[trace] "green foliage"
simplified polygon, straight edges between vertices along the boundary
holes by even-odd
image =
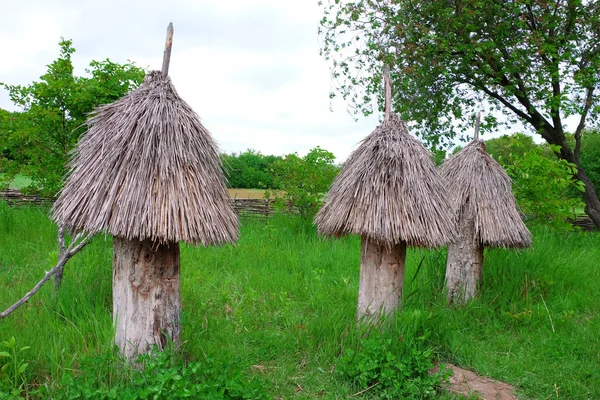
[[[577,170],[576,166],[564,160],[550,159],[535,151],[529,151],[519,158],[513,158],[513,163],[506,166],[507,171],[513,180],[513,188],[520,210],[530,218],[543,223],[548,222],[559,228],[566,229],[572,229],[571,224],[567,222],[567,218],[573,218],[578,211],[584,206],[580,197],[573,198],[570,191],[572,187],[581,192],[585,191],[583,183],[573,178]]]
[[[581,155],[581,164],[584,169],[593,183],[597,191],[600,191],[600,129],[586,130],[582,136]]]
[[[8,340],[1,343],[0,350],[0,395],[3,395],[3,390],[7,389],[10,396],[19,396],[24,388],[26,383],[25,374],[29,364],[26,362],[21,354],[30,348],[30,346],[18,347],[14,336]]]
[[[106,400],[113,399],[133,400],[144,399],[164,400],[173,399],[196,399],[201,398],[238,400],[245,399],[269,399],[268,393],[263,383],[258,378],[245,376],[242,371],[230,363],[222,364],[209,359],[198,362],[184,362],[171,350],[159,351],[155,350],[149,355],[139,356],[138,363],[143,366],[140,370],[124,368],[124,361],[115,354],[103,355],[83,359],[78,371],[70,371],[64,375],[60,389],[55,395],[61,398]]]
[[[87,77],[76,77],[73,72],[72,56],[75,51],[70,40],[60,39],[60,56],[49,65],[47,71],[39,80],[25,86],[0,83],[7,90],[12,102],[24,111],[20,113],[0,113],[0,172],[5,173],[5,179],[11,178],[19,171],[33,180],[29,189],[53,195],[60,189],[69,152],[75,145],[80,135],[86,129],[83,125],[87,116],[96,106],[114,101],[140,84],[144,76],[144,71],[133,63],[120,64],[114,63],[107,59],[103,61],[92,61],[86,71]]]
[[[596,44],[600,41],[600,1],[575,1],[511,0],[500,1],[478,0],[462,1],[432,0],[428,1],[410,0],[383,2],[371,0],[342,0],[333,2],[318,2],[325,8],[320,30],[323,41],[321,53],[332,65],[333,80],[339,83],[336,89],[357,113],[372,114],[375,96],[381,110],[384,105],[381,73],[384,64],[389,65],[394,89],[393,107],[405,120],[414,121],[419,135],[434,147],[450,146],[458,135],[471,128],[475,114],[484,104],[488,110],[481,124],[482,133],[501,126],[511,127],[519,121],[541,136],[550,145],[560,146],[559,157],[579,166],[579,155],[563,128],[568,117],[578,117],[578,130],[573,137],[577,140],[586,123],[595,123],[600,116],[600,53]],[[588,212],[600,227],[598,195],[588,183],[584,193]],[[584,169],[579,168],[578,177],[587,183]]]
[[[596,47],[600,37],[600,4],[596,1],[552,2],[529,0],[449,2],[445,0],[380,2],[371,0],[343,0],[332,2],[319,1],[324,9],[320,32],[323,39],[321,54],[332,63],[334,77],[339,84],[337,89],[357,112],[372,114],[374,96],[379,98],[378,104],[383,108],[383,91],[380,74],[374,73],[385,63],[390,65],[395,97],[392,105],[405,119],[418,122],[422,129],[419,133],[430,143],[449,142],[456,134],[472,127],[472,117],[484,101],[488,103],[492,112],[486,115],[481,127],[484,132],[502,122],[494,116],[494,111],[504,112],[509,127],[517,119],[530,125],[550,143],[563,145],[562,117],[586,114],[589,106],[593,110],[587,119],[596,120],[599,114],[600,98],[597,90],[588,92],[600,82],[600,54]]]
[[[533,152],[554,161],[556,160],[556,155],[551,151],[549,147],[536,144],[531,136],[521,133],[515,133],[510,135],[503,135],[497,138],[489,139],[485,141],[486,151],[498,162],[505,166],[510,166],[528,154]]]
[[[387,332],[373,329],[357,342],[354,348],[347,348],[337,364],[337,369],[343,378],[348,379],[360,390],[367,390],[372,393],[377,393],[381,399],[432,399],[437,397],[441,391],[441,385],[447,380],[449,373],[444,368],[434,373],[429,373],[434,367],[434,354],[432,348],[427,345],[426,340],[429,332],[421,332],[422,336],[415,336],[416,332],[407,331],[401,332]],[[412,316],[422,317],[423,313],[416,311],[409,314],[409,318],[402,318],[408,322]]]
[[[332,153],[317,146],[309,151],[306,156],[300,157],[297,153],[289,154],[274,164],[275,183],[281,192],[277,193],[271,193],[280,209],[287,210],[296,208],[303,218],[312,218],[322,204],[323,199],[338,172],[338,168],[334,164],[335,157]]]
[[[222,155],[224,165],[225,173],[228,179],[229,187],[234,188],[259,189],[277,189],[274,179],[273,172],[273,166],[276,161],[281,160],[281,157],[271,155],[266,156],[252,149],[249,149],[244,152],[237,154],[234,153]]]
[[[580,193],[584,191],[584,184],[575,178],[577,170],[575,165],[563,160],[557,159],[555,154],[559,152],[559,148],[552,145],[548,146],[536,144],[531,137],[520,133],[510,135],[504,135],[498,138],[490,139],[485,142],[487,152],[502,165],[513,180],[513,191],[520,209],[531,221],[549,223],[560,229],[573,229],[566,219],[573,218],[583,207]]]

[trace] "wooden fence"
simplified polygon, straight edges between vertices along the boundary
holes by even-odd
[[[235,198],[230,200],[234,209],[239,215],[261,216],[268,218],[273,212],[273,200],[267,199],[255,199]],[[0,191],[0,200],[6,201],[9,205],[14,206],[34,205],[37,206],[51,206],[54,200],[53,198],[40,196],[28,195],[22,193],[18,190],[12,189]]]
[[[241,216],[263,217],[267,219],[274,213],[273,200],[269,199],[232,198],[231,202],[235,211]],[[0,191],[0,200],[6,201],[9,205],[16,206],[28,205],[45,206],[51,206],[54,199],[49,197],[22,194],[19,190],[9,189],[10,190]],[[585,231],[592,231],[598,229],[587,215],[581,215],[573,219],[568,220],[573,226],[578,227]],[[292,212],[297,212],[297,210],[292,210]]]

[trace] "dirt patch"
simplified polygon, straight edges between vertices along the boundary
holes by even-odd
[[[518,398],[514,393],[514,388],[508,384],[487,377],[483,377],[472,371],[461,368],[451,364],[447,364],[447,367],[451,368],[453,372],[453,376],[449,380],[449,385],[446,389],[453,393],[468,396],[477,396],[483,400],[518,400]]]

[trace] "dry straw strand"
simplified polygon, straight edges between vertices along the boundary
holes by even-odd
[[[445,161],[441,168],[441,173],[448,183],[450,190],[450,200],[453,211],[457,219],[464,215],[474,215],[475,225],[475,236],[474,241],[482,244],[487,247],[512,247],[521,248],[531,246],[531,235],[520,216],[512,190],[510,178],[502,166],[495,161],[486,151],[484,142],[480,140],[474,140],[459,152]]]
[[[455,238],[456,232],[455,220],[450,210],[445,184],[437,170],[430,154],[417,139],[410,135],[405,123],[392,113],[389,121],[385,121],[363,140],[347,161],[332,185],[326,202],[315,218],[319,233],[337,237],[348,234],[358,234],[373,241],[392,246],[403,241],[410,246],[425,247],[439,247],[447,244]]]
[[[169,77],[162,77],[160,71],[150,71],[141,86],[115,102],[97,108],[88,118],[88,131],[82,137],[73,155],[67,180],[52,210],[54,221],[72,231],[91,233],[104,232],[129,239],[150,240],[161,243],[182,241],[194,244],[210,245],[236,241],[239,235],[238,218],[229,201],[217,145],[190,106],[179,97]]]

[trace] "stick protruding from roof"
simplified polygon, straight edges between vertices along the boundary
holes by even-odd
[[[480,123],[481,119],[481,113],[479,110],[476,115],[475,128],[474,135],[474,139],[472,140],[479,140]]]
[[[171,52],[173,41],[173,34],[174,32],[172,23],[169,23],[167,33],[163,58],[162,68],[161,72],[163,77],[167,77],[170,63]]]
[[[390,69],[389,64],[386,64],[384,68],[384,89],[385,95],[384,93],[385,101],[384,106],[385,108],[384,121],[389,121],[391,113],[391,86]]]

